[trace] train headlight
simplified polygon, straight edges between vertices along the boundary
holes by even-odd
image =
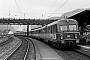
[[[77,34],[75,34],[75,38],[77,38]]]
[[[74,37],[77,38],[77,36]]]
[[[61,39],[63,39],[63,35],[61,33],[60,38]]]
[[[2,34],[3,36],[3,33]]]
[[[61,38],[62,39],[63,39],[62,35]]]

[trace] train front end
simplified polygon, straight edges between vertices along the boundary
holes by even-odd
[[[70,20],[66,21],[68,20],[64,20],[59,23],[61,24],[58,24],[58,30],[59,32],[58,39],[61,43],[62,44],[66,46],[77,46],[75,45],[79,44],[79,40],[80,32],[78,30],[78,22],[75,20]]]
[[[69,46],[67,45],[73,46],[79,44],[79,34],[81,33],[77,32],[63,32],[65,33],[61,34],[60,39],[62,44],[64,44],[65,46]]]

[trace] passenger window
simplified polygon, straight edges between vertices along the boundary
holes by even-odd
[[[47,29],[48,33],[51,33],[51,27],[48,27],[48,31]]]
[[[57,32],[57,25],[53,25],[52,28],[52,32],[55,33]]]

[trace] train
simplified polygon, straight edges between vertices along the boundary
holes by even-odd
[[[73,47],[78,45],[79,43],[79,39],[80,33],[78,27],[78,22],[76,20],[72,19],[60,19],[47,25],[42,27],[43,28],[40,28],[33,30],[30,31],[30,36],[35,36],[40,38],[44,38],[44,40],[42,41],[49,43],[49,44],[57,47],[60,48],[68,46],[71,47],[72,46]]]
[[[80,33],[78,27],[78,22],[74,19],[60,19],[56,21],[55,21],[40,28],[32,30],[29,32],[29,36],[33,37],[37,37],[39,40],[47,43],[60,49],[64,47],[68,47],[66,46],[70,47],[74,47],[78,45],[79,43],[79,39]],[[24,34],[23,32],[22,34]],[[42,38],[44,39],[41,39]]]

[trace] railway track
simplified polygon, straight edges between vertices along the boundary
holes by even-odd
[[[83,52],[81,49],[71,49],[61,50],[55,48],[55,47],[51,47],[55,50],[56,53],[57,51],[57,54],[66,60],[90,60],[90,56],[84,53]],[[40,54],[42,54],[40,52],[39,50],[39,54]],[[41,58],[43,57],[40,55]],[[41,59],[39,59],[41,60],[43,59]],[[38,49],[38,48],[37,47],[37,49]]]
[[[59,55],[63,57],[64,59],[69,60],[90,60],[90,52],[88,53],[84,51],[81,50],[83,49],[73,49],[68,51],[68,50],[67,48],[65,52],[65,50],[61,51],[63,50],[59,50],[52,46],[52,47],[58,54]],[[90,49],[90,48],[89,47],[89,49]]]
[[[80,47],[81,45],[79,46],[80,48],[78,49],[73,50],[83,55],[90,57],[90,47],[85,46],[87,47],[86,49],[84,45],[84,47],[81,47]]]
[[[22,39],[22,44],[18,47],[20,48],[18,48],[6,59],[4,60],[31,60],[31,59],[35,60],[35,56],[34,53],[35,55],[34,51],[35,52],[33,47],[34,47],[32,42],[27,38],[22,37],[18,37],[21,41]]]
[[[10,54],[11,52],[9,51],[13,51],[16,47],[18,44],[16,43],[20,41],[18,40],[14,40],[14,38],[9,36],[9,38],[8,36],[6,40],[6,37],[4,41],[0,43],[0,60],[5,60],[5,58],[7,58]],[[2,39],[4,39],[3,37]]]
[[[0,42],[0,47],[9,43],[13,41],[13,39],[14,38],[10,37],[5,40],[6,41]]]
[[[56,52],[66,60],[90,60],[90,56],[86,55],[87,54],[83,54],[83,52],[79,52],[80,50],[79,48],[79,51],[75,50],[71,49],[73,50],[67,50],[61,51],[63,50],[54,49]]]
[[[87,54],[84,50],[83,52],[82,49],[72,49],[60,50],[58,48],[51,46],[57,53],[57,54],[61,56],[66,60],[90,60],[90,53]]]
[[[21,39],[23,43],[21,45],[18,49],[13,52],[7,59],[4,60],[36,60],[37,59],[38,60],[38,58],[37,57],[40,57],[41,58],[41,60],[43,60],[43,59],[45,60],[45,59],[55,59],[56,60],[57,57],[56,58],[55,57],[53,58],[53,57],[45,57],[46,55],[41,55],[46,52],[43,52],[44,49],[42,48],[43,50],[40,49],[41,48],[36,46],[38,44],[35,45],[35,43],[34,42],[32,42],[32,40],[30,38],[19,37],[19,39]],[[74,50],[60,50],[52,47],[53,50],[58,54],[58,56],[60,56],[66,60],[90,60],[90,57],[84,54],[81,53],[81,52],[78,52]],[[49,47],[45,48],[47,52],[49,50],[47,49]],[[39,49],[36,51],[36,49]],[[59,60],[60,57],[57,60]],[[40,51],[40,50],[42,50]],[[37,54],[37,53],[39,53]],[[41,54],[39,55],[39,54]],[[38,42],[39,43],[39,42]],[[42,44],[43,44],[43,43]],[[42,47],[42,46],[41,47]],[[36,47],[37,47],[37,48]],[[51,50],[50,50],[51,51]],[[38,51],[38,52],[37,51]],[[42,52],[43,52],[43,53]]]
[[[26,60],[36,60],[36,52],[34,43],[28,38],[26,38],[26,39],[30,45],[30,50],[29,48],[27,56]]]

